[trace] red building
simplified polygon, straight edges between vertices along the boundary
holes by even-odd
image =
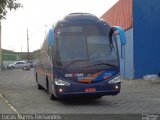
[[[105,13],[100,17],[102,18],[106,21],[112,26],[116,26],[117,25],[123,27],[125,29],[130,29],[128,28],[132,27],[132,20],[133,22],[132,15],[132,0],[119,0],[114,6]]]
[[[132,3],[134,1],[130,0],[119,0],[116,4],[100,17],[102,18],[108,23],[112,26],[120,26],[126,30],[125,35],[126,33],[126,36],[127,42],[125,46],[124,59],[121,59],[120,57],[120,65],[121,77],[124,78],[133,79],[134,77],[134,60],[133,47],[134,49],[133,42],[133,30],[132,26],[133,26]],[[121,48],[119,44],[119,49],[121,52]]]
[[[158,74],[160,75],[160,39],[159,35],[160,21],[159,10],[160,12],[160,0],[119,0],[116,4],[105,13],[102,16],[103,19],[112,26],[120,26],[126,30],[125,32],[127,41],[126,45],[123,47],[125,48],[124,53],[124,57],[123,61],[120,57],[121,67],[121,75],[125,78],[133,79],[134,78],[141,78],[145,75]],[[118,48],[121,49],[121,47]]]

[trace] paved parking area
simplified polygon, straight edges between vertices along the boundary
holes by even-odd
[[[16,70],[10,71],[12,70],[9,71],[4,71],[0,72],[0,93],[4,95],[4,96],[18,112],[18,113],[25,114],[29,114],[27,113],[33,114],[38,113],[42,114],[43,113],[50,114],[48,113],[61,114],[105,114],[103,115],[110,114],[133,114],[131,115],[137,114],[141,116],[143,114],[160,114],[160,80],[123,80],[122,83],[122,87],[121,92],[119,95],[115,96],[105,96],[101,99],[93,100],[83,100],[83,98],[78,100],[60,101],[50,101],[47,92],[43,91],[38,91],[37,88],[36,83],[34,79],[33,72],[33,70],[29,71]],[[0,103],[0,107],[4,106],[3,105],[1,101]],[[10,112],[13,113],[12,109]],[[1,110],[0,113],[2,113]],[[6,112],[8,111],[3,111]]]
[[[0,112],[2,114],[7,114],[5,113],[10,114],[15,114],[15,112],[13,111],[8,103],[9,102],[5,100],[2,94],[0,94],[0,109],[1,107]]]

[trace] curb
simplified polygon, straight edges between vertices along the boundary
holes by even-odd
[[[8,103],[10,102],[5,98],[3,94],[0,93],[0,97],[6,104],[16,115],[17,113],[17,117],[18,116],[22,115],[10,104],[12,103]]]

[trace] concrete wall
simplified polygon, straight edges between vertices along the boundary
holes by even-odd
[[[136,78],[140,78],[147,74],[158,74],[160,71],[160,40],[159,36],[160,32],[160,0],[133,0],[133,24],[134,48],[134,60],[135,72],[135,76]]]
[[[117,35],[117,40],[119,52],[120,58],[120,69],[121,77],[127,79],[133,79],[134,77],[134,71],[133,56],[133,28],[128,29],[125,33],[126,35],[126,39],[127,41],[125,46],[121,47],[120,41],[118,36]],[[121,54],[121,50],[122,48],[122,52]],[[121,56],[122,53],[122,58]]]
[[[21,60],[21,58],[20,54],[17,53],[9,50],[4,50],[3,48],[2,53],[2,69],[6,69],[8,64],[12,63],[16,61]]]
[[[124,64],[125,68],[125,73],[124,74],[125,78],[129,79],[133,79],[134,77],[134,68],[133,57],[134,59],[133,54],[133,28],[130,28],[130,29],[126,31],[126,39],[127,41],[125,47],[125,64],[124,62],[125,66]]]

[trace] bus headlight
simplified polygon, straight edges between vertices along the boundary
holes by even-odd
[[[113,79],[107,82],[110,84],[112,84],[116,83],[121,82],[120,76],[118,76]]]
[[[56,78],[55,80],[55,84],[59,86],[70,86],[72,84],[63,80],[59,79]]]

